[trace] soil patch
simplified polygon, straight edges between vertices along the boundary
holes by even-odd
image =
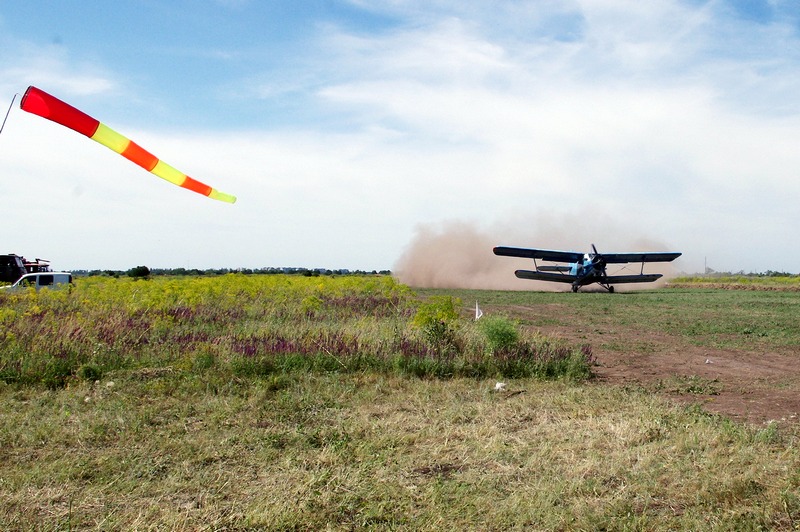
[[[634,330],[611,322],[605,323],[574,316],[569,326],[541,324],[530,327],[546,335],[562,338],[574,344],[589,344],[598,362],[594,370],[597,382],[619,385],[640,386],[680,402],[700,404],[706,411],[723,415],[753,424],[766,424],[774,421],[796,423],[800,420],[800,354],[796,349],[786,348],[766,352],[746,350],[716,349],[694,345],[680,336],[638,329]],[[563,307],[554,305],[552,309],[534,308],[522,306],[504,306],[503,311],[524,321],[537,323],[537,317],[548,312],[563,313]]]

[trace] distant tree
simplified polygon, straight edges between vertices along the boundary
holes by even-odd
[[[142,278],[146,278],[150,276],[150,269],[146,266],[138,266],[130,269],[126,272],[129,277],[136,279]]]

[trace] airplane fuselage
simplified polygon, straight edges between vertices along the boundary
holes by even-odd
[[[594,271],[594,269],[591,258],[587,255],[585,255],[583,260],[572,264],[570,270],[570,274],[580,277],[590,274]]]
[[[575,291],[579,287],[594,283],[602,283],[605,276],[605,265],[596,263],[594,258],[587,253],[582,260],[571,265],[569,274],[576,277],[572,284]]]

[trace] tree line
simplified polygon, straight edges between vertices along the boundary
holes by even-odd
[[[390,270],[371,271],[359,270],[339,269],[292,267],[266,267],[253,269],[249,268],[211,268],[207,269],[187,268],[151,268],[141,265],[125,270],[100,269],[86,270],[72,270],[73,275],[80,276],[98,276],[144,278],[155,276],[211,276],[235,273],[247,275],[275,275],[279,274],[298,275],[307,277],[341,275],[392,275]]]

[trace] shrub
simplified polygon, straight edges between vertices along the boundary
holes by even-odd
[[[514,347],[519,340],[519,334],[515,323],[503,316],[491,316],[484,318],[478,322],[480,329],[485,336],[490,352],[494,353],[501,350],[508,350]]]
[[[448,296],[435,296],[430,301],[420,305],[412,323],[421,329],[427,341],[440,352],[447,350],[455,345],[455,331],[459,316],[456,310],[456,306],[461,301]]]

